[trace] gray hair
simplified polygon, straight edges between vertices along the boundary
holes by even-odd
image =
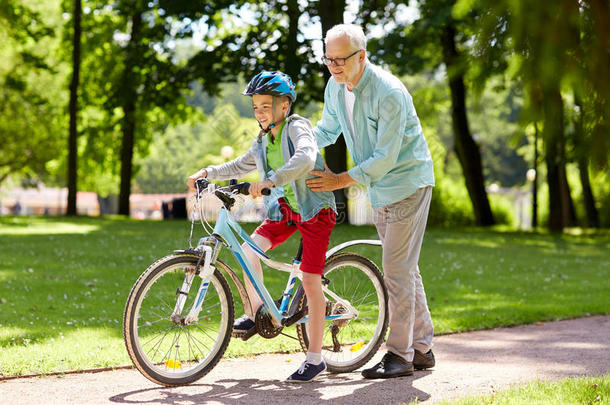
[[[353,24],[340,24],[334,26],[327,31],[325,39],[325,45],[327,45],[330,40],[344,36],[347,36],[352,46],[357,49],[366,49],[366,37],[361,27],[357,25]]]

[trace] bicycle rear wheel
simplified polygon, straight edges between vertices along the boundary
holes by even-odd
[[[322,354],[330,372],[350,372],[366,364],[376,352],[383,341],[387,330],[388,322],[388,302],[386,289],[381,272],[373,262],[362,256],[350,253],[340,253],[331,257],[326,263],[323,275],[330,281],[327,288],[344,300],[348,301],[358,313],[357,317],[347,320],[326,321],[322,344]],[[327,315],[333,315],[345,312],[345,306],[325,293],[327,302]],[[297,324],[298,337],[303,350],[307,351],[309,343],[308,332],[308,323]],[[304,295],[299,306],[299,310],[306,305],[306,298]]]
[[[190,277],[192,281],[181,316],[182,320],[190,310],[197,295],[201,278],[194,274],[198,256],[184,255],[169,255],[152,264],[140,277],[133,287],[126,304],[123,323],[124,338],[128,353],[135,366],[145,377],[158,384],[170,386],[185,385],[197,380],[209,372],[217,363],[224,353],[229,342],[234,318],[233,298],[228,283],[217,268],[212,275],[198,319],[193,322],[182,322],[178,319],[171,319],[180,290],[186,277]],[[217,261],[217,266],[223,264]]]

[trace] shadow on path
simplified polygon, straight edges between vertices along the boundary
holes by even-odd
[[[289,383],[282,381],[275,381],[252,379],[230,379],[218,380],[213,384],[194,384],[187,387],[177,387],[173,388],[163,387],[131,391],[112,396],[108,399],[114,403],[129,404],[197,404],[215,402],[226,404],[237,404],[316,403],[328,401],[336,404],[409,402],[415,400],[424,401],[430,398],[429,394],[413,387],[413,381],[431,374],[431,371],[418,371],[412,376],[386,380],[367,380],[360,378],[360,372],[341,374],[326,374],[322,380],[304,384]],[[400,385],[400,390],[395,389]]]

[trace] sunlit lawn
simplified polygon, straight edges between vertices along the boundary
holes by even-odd
[[[186,246],[189,224],[182,221],[153,222],[108,218],[52,218],[0,217],[0,376],[126,365],[130,363],[124,348],[121,332],[123,306],[132,285],[142,271],[156,259]],[[559,236],[478,229],[429,229],[426,234],[420,265],[437,334],[543,321],[610,312],[610,235],[607,231],[584,235]],[[232,356],[269,351],[293,351],[299,348],[297,341],[282,337],[272,340],[256,337],[246,342],[233,340],[226,355]],[[352,239],[378,238],[373,226],[338,226],[333,233],[331,245]],[[286,281],[286,273],[266,271],[266,280],[272,293],[278,297]],[[296,250],[298,239],[293,237],[271,255],[279,260],[290,261]],[[380,263],[380,247],[360,248],[354,250]],[[227,262],[235,269],[235,262],[229,257]],[[255,225],[249,224],[244,227],[251,232]],[[242,308],[236,308],[236,316],[242,315]],[[293,327],[285,331],[295,336]]]
[[[594,377],[567,378],[555,382],[545,381],[535,381],[527,384],[515,385],[510,388],[486,395],[473,396],[441,402],[442,405],[523,405],[539,404],[543,405],[550,404],[559,405],[578,404],[597,405],[610,404],[610,374],[604,376]]]

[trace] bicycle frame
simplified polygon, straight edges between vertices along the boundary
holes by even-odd
[[[227,210],[223,207],[220,212],[214,230],[214,234],[219,235],[225,242],[232,251],[242,268],[274,319],[279,325],[283,316],[283,312],[287,309],[289,298],[292,294],[295,282],[300,272],[299,267],[300,263],[296,261],[291,265],[284,263],[275,261],[269,258],[234,219],[230,216]],[[233,231],[243,239],[266,264],[281,271],[289,272],[290,276],[284,292],[280,309],[278,310],[271,296],[264,285],[263,281],[247,259],[243,250]]]
[[[296,280],[301,278],[300,262],[296,260],[291,264],[275,261],[268,257],[243,229],[235,219],[231,217],[228,210],[223,207],[220,212],[212,235],[219,236],[233,253],[272,317],[274,323],[278,326],[283,326],[282,322],[286,317],[286,313],[294,291]],[[273,299],[266,288],[263,281],[246,257],[236,234],[253,249],[257,256],[271,268],[290,273],[287,283],[282,295],[282,301],[278,310]],[[327,315],[325,320],[353,319],[358,316],[358,311],[347,301],[338,296],[323,285],[323,292],[332,298],[337,302],[342,304],[347,311],[341,314]],[[202,301],[212,272],[204,272],[199,275],[202,275],[202,284],[196,300],[188,318],[191,318],[191,314],[201,308]],[[211,247],[198,245],[197,250],[204,250],[206,256],[204,269],[206,269],[210,260],[217,255],[217,251],[213,253]],[[296,323],[306,323],[309,316],[305,316]]]

